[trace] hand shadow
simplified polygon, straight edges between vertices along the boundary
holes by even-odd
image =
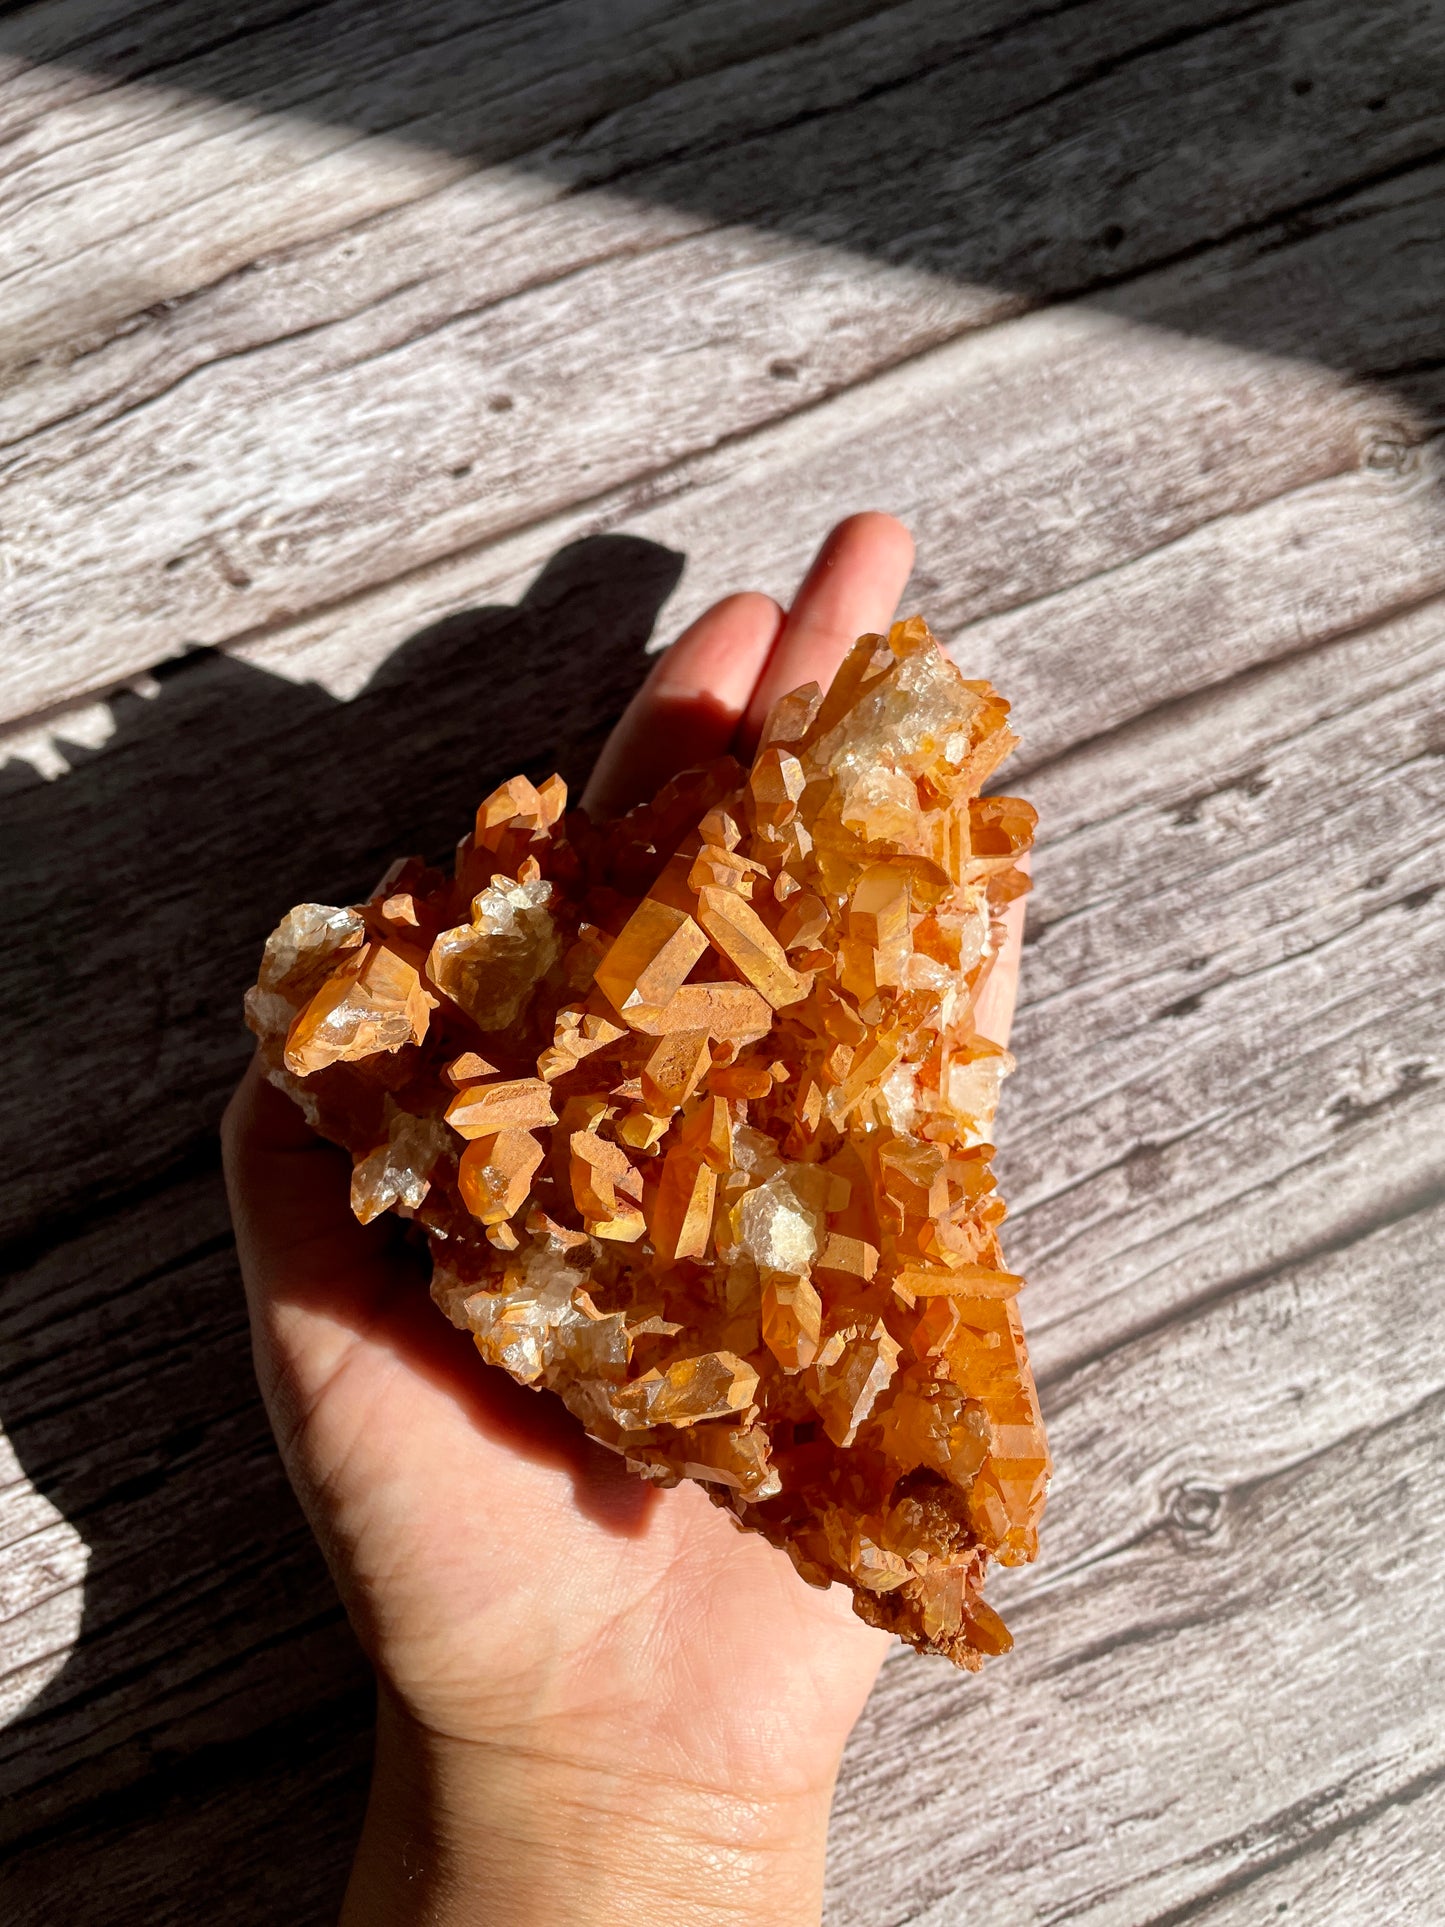
[[[118,700],[113,738],[51,784],[14,767],[0,774],[0,869],[12,913],[4,963],[9,1101],[0,1124],[5,1272],[0,1418],[31,1484],[84,1540],[89,1553],[81,1628],[58,1671],[45,1657],[48,1544],[42,1517],[33,1560],[7,1552],[22,1599],[3,1648],[14,1720],[0,1735],[0,1912],[12,1927],[65,1917],[118,1922],[164,1864],[175,1917],[227,1922],[332,1918],[364,1792],[371,1687],[321,1561],[285,1483],[255,1387],[218,1165],[217,1120],[250,1052],[239,1003],[268,930],[293,901],[356,899],[398,852],[445,857],[482,795],[509,774],[561,772],[575,790],[646,668],[645,645],[683,559],[647,541],[611,536],[580,540],[553,557],[516,607],[466,610],[408,639],[350,703],[207,650],[159,671],[159,694]],[[639,1492],[618,1503],[618,1468],[565,1415],[507,1383],[488,1418],[525,1450],[559,1455],[576,1477],[579,1502],[631,1531]],[[440,1371],[484,1372],[467,1343],[429,1307]]]

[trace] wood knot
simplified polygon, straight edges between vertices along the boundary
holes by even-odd
[[[1167,1499],[1165,1510],[1166,1521],[1175,1543],[1187,1547],[1195,1547],[1215,1538],[1223,1528],[1226,1494],[1219,1488],[1200,1480],[1185,1480],[1174,1488]]]

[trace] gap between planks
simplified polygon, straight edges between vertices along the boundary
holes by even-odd
[[[349,591],[332,604],[339,609],[343,609],[353,598],[353,592]],[[454,555],[460,555],[460,553],[472,553],[477,543],[472,543],[469,548],[467,544],[462,547],[454,547],[448,552]],[[511,526],[531,528],[537,525],[526,517],[521,520],[515,520],[506,526]],[[846,393],[846,385],[835,385],[829,391],[835,395],[839,393]],[[437,557],[432,557],[421,562],[415,567],[428,567],[437,561]],[[1224,247],[1227,252],[1227,243],[1210,243],[1210,251],[1218,252],[1219,247]],[[627,488],[636,488],[638,485],[638,477],[635,473],[630,484],[621,484]],[[655,474],[655,476],[664,476],[671,470],[651,470],[651,474]],[[1152,270],[1148,270],[1148,272],[1144,272],[1143,276],[1134,278],[1144,281],[1152,276]],[[740,436],[745,436],[754,431],[741,428],[737,431]],[[260,634],[260,631],[253,627],[252,630],[245,630],[245,634],[252,636],[255,634]],[[1348,195],[1354,192],[1353,187],[1348,187],[1342,191]],[[371,586],[366,590],[362,590],[361,594],[369,594],[375,586]],[[227,638],[227,646],[232,646],[234,638]],[[643,470],[639,473],[645,475],[650,470]],[[492,538],[486,538],[485,546]],[[97,685],[92,682],[91,688]],[[563,513],[563,511],[557,511],[557,513]],[[1048,313],[1048,310],[1043,311]],[[273,619],[268,619],[269,622]]]

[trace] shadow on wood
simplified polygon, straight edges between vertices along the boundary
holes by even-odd
[[[208,99],[530,172],[566,193],[595,189],[856,253],[1035,303],[1083,298],[1144,320],[1398,383],[1407,401],[1434,404],[1439,357],[1434,322],[1445,287],[1441,200],[1440,14],[1403,0],[1361,10],[1322,0],[1240,6],[1231,0],[1037,6],[1024,0],[961,9],[944,0],[789,0],[778,6],[690,8],[655,0],[624,9],[568,0],[492,17],[457,0],[259,1],[239,13],[179,0],[94,24],[57,5],[29,6],[0,24],[0,52],[122,85]],[[1181,288],[1166,316],[1148,276],[1238,244],[1251,254],[1294,252],[1287,292],[1234,270]],[[1348,266],[1312,244],[1349,229]],[[799,373],[779,360],[779,382]]]
[[[364,1793],[370,1726],[369,1680],[279,1466],[254,1386],[218,1168],[215,1122],[250,1049],[239,1006],[264,937],[283,908],[304,897],[344,902],[368,889],[395,853],[445,854],[485,791],[516,769],[579,780],[645,669],[644,647],[682,557],[635,538],[590,537],[556,555],[517,608],[468,610],[411,639],[349,704],[208,651],[167,666],[154,700],[123,699],[113,740],[53,785],[8,776],[0,800],[7,893],[25,912],[4,964],[14,1034],[4,1130],[7,1366],[0,1384],[0,1420],[33,1484],[89,1544],[83,1625],[74,1652],[0,1740],[6,1920],[132,1920],[126,1889],[142,1865],[175,1864],[175,1921],[331,1918]]]

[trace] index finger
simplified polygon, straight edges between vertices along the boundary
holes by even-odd
[[[887,630],[913,566],[914,546],[908,530],[895,517],[875,511],[850,516],[833,528],[817,554],[772,647],[742,719],[734,747],[742,760],[750,760],[769,711],[780,697],[813,680],[826,690],[845,654],[860,634]]]

